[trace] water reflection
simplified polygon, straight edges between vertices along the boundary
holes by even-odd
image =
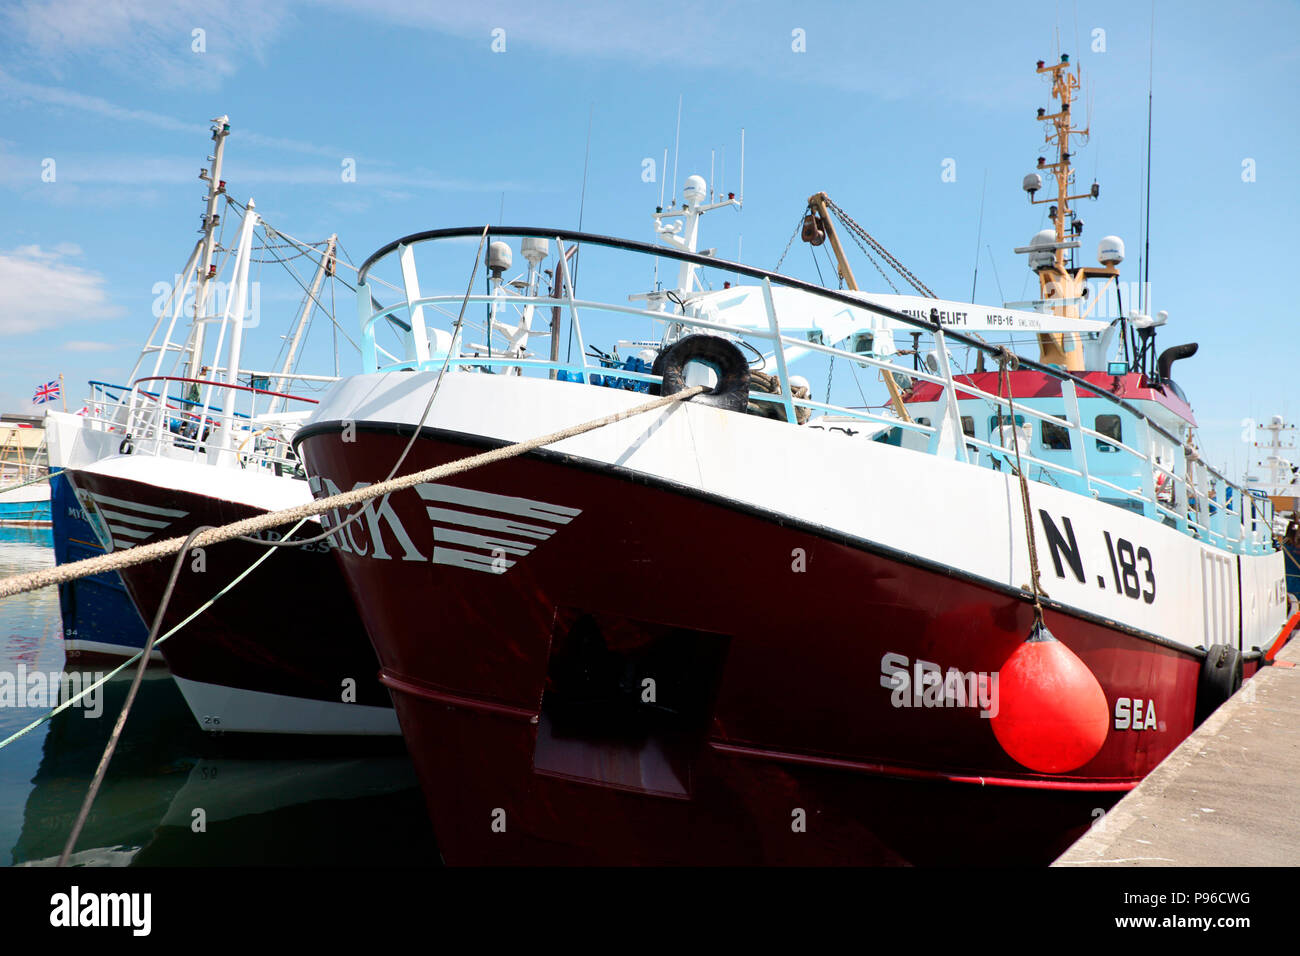
[[[439,859],[414,771],[400,741],[233,735],[215,738],[200,731],[165,667],[153,666],[147,672],[99,794],[77,844],[73,863],[96,866],[262,864],[285,865],[436,865]],[[0,751],[0,855],[9,847],[8,862],[19,865],[51,865],[57,860],[129,688],[131,672],[117,675],[102,690],[102,713],[96,719],[74,706]],[[0,601],[0,674],[65,669],[57,594],[47,589]],[[48,529],[0,529],[0,575],[53,565]],[[40,716],[40,708],[0,705],[0,739]]]

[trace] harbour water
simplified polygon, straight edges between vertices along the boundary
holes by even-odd
[[[147,672],[102,787],[79,840],[73,862],[94,866],[211,865],[436,866],[439,857],[414,771],[400,740],[371,741],[210,735],[199,730],[165,666],[154,665]],[[129,688],[132,672],[129,668],[93,695],[0,750],[0,861],[9,865],[51,865],[58,858]],[[0,740],[32,722],[57,701],[65,681],[30,676],[65,673],[85,680],[112,665],[78,666],[65,660],[57,593],[51,588],[0,601]],[[54,565],[50,531],[38,529],[0,529],[0,576]],[[50,685],[55,687],[54,700],[41,699]]]

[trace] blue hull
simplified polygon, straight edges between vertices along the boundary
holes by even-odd
[[[68,657],[73,659],[90,654],[128,656],[142,649],[147,639],[147,630],[117,573],[109,572],[58,585],[64,636]],[[51,476],[51,519],[56,564],[62,564],[104,554],[82,512],[71,486],[63,474]]]
[[[13,525],[35,527],[49,527],[51,523],[51,507],[49,499],[35,501],[20,501],[16,502],[0,501],[0,525]]]

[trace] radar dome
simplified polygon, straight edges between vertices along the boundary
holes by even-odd
[[[548,253],[548,240],[538,237],[524,237],[521,243],[521,253],[527,261],[534,265],[538,264],[546,258]]]
[[[489,245],[488,256],[488,269],[499,276],[506,270],[510,268],[512,261],[512,252],[508,243],[501,241],[494,241]]]
[[[707,185],[703,177],[696,175],[691,175],[686,181],[683,192],[683,196],[686,201],[693,204],[698,203],[704,200],[707,194]]]
[[[1038,232],[1031,240],[1029,244],[1030,248],[1037,250],[1029,252],[1029,267],[1035,271],[1051,266],[1054,262],[1054,246],[1056,242],[1056,234],[1054,229],[1045,229]]]
[[[1122,239],[1114,235],[1104,237],[1100,240],[1098,248],[1098,261],[1105,266],[1116,266],[1124,260],[1125,248]]]

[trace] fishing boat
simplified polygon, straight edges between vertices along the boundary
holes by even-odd
[[[1274,511],[1273,532],[1282,550],[1286,573],[1286,583],[1290,609],[1300,605],[1300,466],[1295,459],[1296,449],[1293,438],[1296,427],[1287,423],[1282,415],[1273,415],[1267,424],[1256,425],[1249,420],[1247,438],[1258,452],[1259,459],[1244,480],[1250,494],[1269,501]]]
[[[335,379],[296,371],[300,345],[337,266],[336,236],[317,244],[304,243],[262,221],[251,198],[244,204],[229,196],[221,172],[229,121],[214,119],[212,165],[199,175],[208,185],[202,235],[157,312],[157,319],[126,386],[94,381],[84,414],[55,421],[58,455],[78,512],[105,553],[311,501],[311,492],[288,439],[317,400],[309,395]],[[218,732],[386,735],[399,733],[388,692],[376,679],[377,663],[333,558],[315,520],[293,529],[192,554],[167,605],[159,637],[178,631],[158,646],[200,726]],[[257,257],[264,263],[305,258],[316,267],[289,331],[279,369],[261,370],[245,361],[246,334],[259,324]],[[158,561],[126,569],[120,577],[140,617],[151,623],[165,595],[172,562]],[[144,632],[85,634],[85,616],[73,619],[80,645],[134,653],[144,645]],[[238,219],[234,240],[224,245],[219,240],[222,217]],[[287,599],[294,594],[313,596],[289,613]],[[270,547],[291,539],[302,545]]]
[[[0,419],[0,527],[30,527],[47,528],[51,526],[49,472],[44,430],[40,425],[39,419],[33,420],[28,416],[10,416]]]
[[[755,863],[822,864],[1044,863],[1054,858],[1178,745],[1259,663],[1284,622],[1283,562],[1269,534],[1270,506],[1235,488],[1195,453],[1195,417],[1172,371],[1196,346],[1154,350],[1163,316],[1096,314],[1117,293],[1123,242],[1104,237],[1095,267],[1076,263],[1083,228],[1073,203],[1100,196],[1098,187],[1073,195],[1071,106],[1081,79],[1066,59],[1036,66],[1056,104],[1037,111],[1056,154],[1024,179],[1031,204],[1050,204],[1051,227],[1022,249],[1042,289],[1036,302],[989,306],[856,288],[830,198],[818,192],[807,203],[802,238],[834,249],[842,290],[722,259],[698,246],[701,216],[743,202],[694,176],[654,221],[660,244],[539,227],[444,228],[408,235],[377,250],[358,272],[365,373],[340,380],[292,438],[320,497],[602,419],[702,384],[704,394],[370,502],[363,520],[331,513],[335,551],[379,658],[447,863]],[[662,259],[676,265],[676,281],[627,295]],[[884,247],[845,214],[840,225],[878,254]],[[580,296],[571,277],[576,248],[588,283]]]

